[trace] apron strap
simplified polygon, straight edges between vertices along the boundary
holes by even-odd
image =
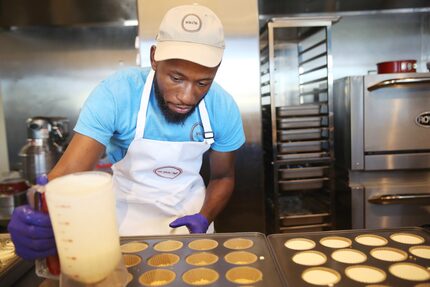
[[[210,145],[215,142],[214,141],[214,134],[212,130],[210,122],[209,117],[204,100],[204,99],[199,103],[199,107],[200,115],[203,127],[203,134],[204,142]]]
[[[135,139],[142,138],[143,138],[146,121],[146,114],[148,105],[153,82],[154,75],[155,73],[153,69],[151,69],[146,79],[143,91],[142,91],[140,107],[138,114],[136,127],[135,138]]]

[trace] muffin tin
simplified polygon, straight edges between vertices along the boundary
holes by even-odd
[[[274,259],[270,252],[265,235],[260,233],[221,233],[217,234],[198,234],[167,236],[138,236],[121,238],[121,246],[125,264],[130,274],[130,281],[127,286],[251,286],[285,286]]]
[[[351,230],[281,234],[268,235],[269,245],[274,255],[284,280],[287,286],[346,286],[350,287],[363,286],[430,286],[430,233],[424,229],[412,227],[407,228],[368,230]]]

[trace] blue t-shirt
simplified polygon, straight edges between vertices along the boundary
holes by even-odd
[[[140,68],[127,68],[116,73],[100,83],[92,92],[84,104],[81,111],[74,131],[92,138],[106,146],[106,150],[109,160],[114,163],[122,159],[125,155],[135,135],[137,116],[140,106],[142,92],[149,70]],[[204,98],[215,142],[211,145],[211,149],[221,152],[228,152],[236,150],[244,144],[245,138],[239,110],[231,95],[214,82]],[[203,130],[198,107],[182,124],[173,124],[166,121],[159,107],[152,88],[146,118],[144,138],[163,141],[203,141]]]

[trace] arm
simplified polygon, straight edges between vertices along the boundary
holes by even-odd
[[[199,213],[191,215],[187,215],[179,218],[170,223],[169,226],[173,228],[185,226],[189,229],[190,233],[205,233],[209,225],[224,207],[227,203],[234,189],[234,162],[235,158],[233,152],[219,152],[212,150],[210,156],[210,172],[211,170],[210,180],[206,192],[204,203]]]
[[[219,152],[212,150],[210,154],[210,180],[206,191],[206,195],[204,203],[201,209],[200,213],[207,218],[209,222],[212,222],[215,218],[222,210],[226,205],[234,189],[235,177],[235,172],[234,168],[235,158],[234,152]]]
[[[51,171],[48,175],[48,179],[51,180],[57,177],[69,174],[74,172],[87,171],[94,169],[98,161],[103,154],[105,146],[97,141],[87,136],[77,133],[76,132],[72,139],[65,152],[59,161]]]

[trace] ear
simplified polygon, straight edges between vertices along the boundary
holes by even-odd
[[[156,46],[154,45],[152,45],[150,51],[150,58],[151,66],[154,71],[156,71],[157,67],[157,61],[155,60],[155,56]]]

